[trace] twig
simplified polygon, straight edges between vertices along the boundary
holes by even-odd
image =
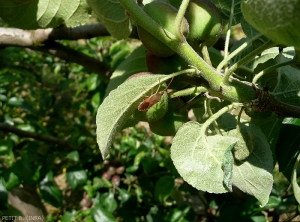
[[[21,130],[14,126],[4,123],[0,123],[0,129],[1,131],[10,132],[15,134],[19,136],[31,138],[41,141],[53,144],[56,144],[62,147],[69,149],[78,149],[78,147],[76,147],[70,144],[66,141],[55,137],[47,136],[36,133],[29,132]]]

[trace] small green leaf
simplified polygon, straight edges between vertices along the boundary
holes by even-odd
[[[126,202],[131,196],[131,194],[126,190],[122,188],[121,189],[118,187],[115,188],[118,190],[121,201],[122,204]]]
[[[109,191],[109,192],[102,195],[99,202],[107,211],[112,212],[116,210],[118,206],[117,202],[114,197],[114,193],[111,191]]]
[[[67,154],[66,159],[69,159],[75,161],[73,162],[78,162],[79,160],[79,155],[78,151],[74,150],[76,151],[73,151]]]
[[[7,190],[9,190],[16,186],[16,185],[20,184],[20,180],[19,180],[18,176],[9,170],[8,170],[6,171],[5,171],[3,175],[3,179],[5,180],[5,186]]]
[[[300,98],[299,94],[300,88],[300,70],[294,68],[290,66],[285,66],[278,69],[278,74],[277,79],[278,77],[278,83],[274,89],[270,94],[274,95],[277,99],[285,103],[288,103],[296,106],[300,106]]]
[[[237,141],[237,139],[233,137],[216,135],[217,136],[209,136],[204,138],[199,133],[201,130],[201,125],[196,122],[188,122],[181,127],[175,136],[171,148],[171,157],[177,170],[184,180],[199,190],[206,191],[213,193],[223,193],[228,192],[223,183],[224,173],[222,169],[222,164],[225,151],[228,147]]]
[[[300,188],[297,182],[297,170],[300,160],[300,154],[298,154],[297,160],[294,166],[294,167],[291,180],[294,193],[294,195],[299,205],[300,203]]]
[[[42,166],[34,166],[30,161],[27,156],[23,156],[22,159],[18,159],[12,167],[12,171],[20,180],[24,180],[25,183],[32,184],[36,183],[40,176],[40,171]]]
[[[23,98],[12,97],[10,98],[9,98],[7,103],[10,105],[15,106],[21,106],[23,104],[24,100]]]
[[[106,89],[106,92],[105,97],[113,90],[116,88],[122,83],[129,77],[134,74],[141,72],[147,72],[146,57],[146,52],[145,54],[146,48],[142,45],[140,45],[140,46],[133,50],[131,54],[119,65],[113,73],[111,77],[108,85]]]
[[[211,0],[221,12],[224,20],[229,20],[231,13],[231,8],[232,0]],[[234,12],[232,16],[232,25],[238,24],[243,16],[241,12],[240,3],[241,5],[242,0],[235,0],[234,3]]]
[[[172,78],[172,75],[145,75],[139,77],[128,79],[130,80],[126,81],[116,89],[112,91],[99,107],[96,118],[97,130],[97,142],[99,146],[101,153],[104,159],[108,155],[112,142],[112,140],[116,132],[118,132],[130,117],[137,108],[144,94],[150,92],[152,88],[166,81],[167,79]]]
[[[66,175],[67,181],[70,186],[74,189],[80,185],[85,184],[87,180],[87,175],[85,171],[82,168],[74,166],[75,167],[72,167],[68,168]]]
[[[1,0],[0,5],[0,10],[1,18],[11,26],[20,28],[25,29],[31,29],[44,28],[55,27],[60,25],[64,23],[68,26],[74,27],[80,25],[85,24],[89,17],[87,4],[85,0],[41,0],[39,1],[35,0],[31,1],[21,2],[17,0]]]
[[[164,203],[170,195],[172,191],[174,188],[175,182],[174,184],[174,179],[172,176],[168,175],[167,175],[160,178],[155,185],[155,188],[154,195],[157,201]]]
[[[62,197],[62,192],[54,183],[53,176],[53,172],[51,171],[49,171],[45,178],[40,182],[40,187],[39,185],[40,191],[40,193],[43,199],[47,202],[56,207],[61,207]]]
[[[232,150],[236,144],[236,142],[235,142],[227,148],[225,152],[223,161],[222,166],[223,171],[224,169],[224,177],[223,181],[226,188],[231,192],[232,192],[232,174],[234,162],[234,158],[232,152]]]
[[[131,22],[130,21],[123,6],[118,2],[120,1],[112,0],[87,0],[88,3],[94,11],[97,16],[102,24],[107,28],[111,35],[118,39],[122,39],[126,38],[130,35],[132,28]]]
[[[95,90],[98,85],[100,84],[101,80],[100,76],[97,74],[91,74],[86,81],[86,85],[88,89],[88,91],[90,91]]]
[[[111,212],[108,211],[99,204],[97,204],[92,211],[92,216],[94,220],[94,221],[101,222],[117,222],[117,221]]]
[[[4,209],[8,206],[6,206],[8,201],[8,192],[5,187],[3,183],[2,184],[2,180],[0,180],[0,209]]]

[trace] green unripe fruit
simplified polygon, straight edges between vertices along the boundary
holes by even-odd
[[[163,58],[155,55],[149,51],[146,54],[146,64],[149,72],[156,74],[170,74],[189,68],[189,64],[184,60],[177,54],[171,55],[173,56],[165,57]]]
[[[156,121],[163,117],[166,113],[168,109],[168,94],[166,93],[165,92],[162,96],[160,101],[152,106],[149,110],[145,111],[142,111],[136,110],[133,116],[133,117],[135,120],[148,122],[152,121]]]
[[[175,33],[175,28],[174,23],[177,13],[177,9],[170,5],[159,1],[154,1],[144,6],[144,10],[154,21],[160,25],[169,32],[173,34]],[[162,57],[167,57],[175,53],[174,51],[156,38],[143,28],[139,26],[137,28],[139,37],[146,48],[154,54],[154,55]],[[186,36],[189,30],[189,26],[185,18],[182,23],[181,28],[182,33]]]
[[[149,72],[156,74],[170,74],[189,68],[188,63],[184,60],[177,54],[167,57],[162,57],[156,56],[152,53],[149,50],[146,54],[146,61],[147,67]],[[184,82],[185,76],[181,75],[177,77],[173,79],[172,78],[172,83],[169,88],[172,89],[182,89],[188,85],[188,83]]]
[[[188,114],[187,110],[186,110],[179,112],[178,109],[181,105],[180,100],[179,102],[177,98],[175,98],[169,101],[169,108],[165,115],[160,119],[158,121],[150,122],[149,123],[150,128],[153,133],[163,136],[174,136],[178,130],[188,119]]]
[[[191,0],[187,9],[185,16],[188,22],[190,27],[189,31],[189,35],[187,39],[191,44],[193,46],[198,45],[204,41],[208,47],[212,46],[219,38],[221,34],[222,30],[222,18],[221,14],[218,9],[213,3],[208,0]]]
[[[241,7],[245,20],[249,23],[255,28],[267,37],[273,41],[277,43],[282,44],[289,46],[294,46],[300,51],[300,31],[299,27],[300,21],[300,0],[246,0],[241,2]]]

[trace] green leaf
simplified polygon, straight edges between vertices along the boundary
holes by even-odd
[[[263,207],[268,201],[269,195],[272,189],[273,183],[273,179],[272,175],[273,171],[273,162],[272,153],[269,145],[265,136],[258,126],[253,125],[255,124],[250,124],[248,129],[251,134],[254,144],[253,149],[250,155],[245,160],[241,161],[236,160],[236,163],[233,169],[233,175],[232,180],[233,184],[241,190],[255,197],[260,201]]]
[[[82,168],[76,166],[68,168],[66,175],[67,181],[70,186],[74,189],[80,185],[85,184],[87,180],[87,175],[85,171]]]
[[[165,202],[170,195],[172,191],[174,188],[175,182],[174,184],[174,179],[173,177],[169,175],[166,175],[162,177],[156,182],[155,187],[154,193],[155,199],[162,203]]]
[[[254,36],[255,36],[260,33],[258,30],[257,30],[252,26],[243,18],[241,20],[241,24],[243,31],[248,38],[250,38]]]
[[[16,106],[21,106],[23,104],[24,100],[23,98],[12,97],[10,98],[9,98],[7,102],[9,105]]]
[[[242,2],[241,7],[245,20],[262,33],[266,36],[272,40],[277,43],[282,44],[289,46],[294,46],[299,49],[300,48],[300,44],[298,40],[300,38],[299,25],[300,19],[299,15],[300,9],[300,0],[279,0],[275,1],[263,0],[247,0]]]
[[[38,166],[34,166],[30,161],[27,156],[23,156],[22,159],[18,159],[12,167],[12,171],[19,179],[24,181],[25,183],[32,184],[36,183],[40,176],[41,165],[37,167]]]
[[[116,132],[118,132],[137,108],[139,104],[145,93],[150,92],[152,88],[164,82],[168,79],[172,78],[172,75],[146,75],[141,77],[132,78],[125,82],[116,89],[112,91],[100,106],[98,110],[96,118],[97,130],[97,140],[103,159],[107,156],[112,143],[112,140]]]
[[[291,180],[294,193],[294,195],[299,205],[300,203],[300,188],[297,182],[297,170],[300,160],[300,154],[298,154],[297,160],[294,166],[294,167]]]
[[[231,10],[232,0],[211,0],[219,9],[221,11],[223,19],[225,20],[229,20],[231,12]],[[240,23],[241,18],[243,17],[240,6],[241,4],[241,0],[235,0],[234,3],[234,11],[232,21],[232,25],[236,25],[236,24]]]
[[[6,170],[3,175],[3,179],[6,181],[3,181],[5,184],[6,189],[9,190],[18,185],[19,183],[20,185],[20,181],[18,177],[19,176],[16,176],[12,171],[11,173],[11,168],[10,168]]]
[[[2,184],[2,180],[0,180],[0,209],[4,209],[8,206],[6,206],[8,201],[8,192],[5,187],[3,183]]]
[[[285,66],[278,69],[278,77],[277,75],[278,80],[278,84],[270,94],[271,94],[276,97],[276,99],[285,103],[288,103],[296,106],[300,106],[300,98],[299,94],[300,88],[300,70],[294,68],[290,66]]]
[[[78,162],[79,160],[79,154],[77,150],[76,150],[74,151],[73,151],[67,154],[66,159],[69,159],[75,161],[73,162]]]
[[[99,202],[107,211],[112,212],[116,210],[118,206],[117,202],[114,197],[114,193],[111,191],[108,192],[110,193],[106,193],[102,195]]]
[[[171,147],[171,157],[177,170],[184,180],[199,190],[206,191],[213,193],[223,193],[228,192],[223,183],[223,178],[224,174],[222,167],[223,158],[225,151],[229,146],[237,141],[237,139],[233,137],[216,135],[215,136],[204,137],[198,133],[201,131],[201,125],[196,122],[187,122],[178,131],[173,140],[173,143]]]
[[[232,150],[236,144],[236,142],[235,142],[227,148],[225,152],[223,161],[222,166],[223,171],[224,169],[224,177],[223,181],[226,188],[227,189],[232,192],[232,173],[233,169],[234,159],[232,152]]]
[[[17,126],[19,130],[20,129],[24,131],[31,132],[35,132],[35,130],[34,126],[33,126],[29,124],[21,124]]]
[[[92,216],[94,220],[94,221],[99,222],[115,222],[117,221],[111,212],[110,212],[105,209],[99,204],[97,204],[92,211]]]
[[[1,18],[11,26],[26,29],[49,28],[58,26],[64,23],[68,26],[74,27],[80,25],[85,24],[89,17],[87,4],[85,0],[34,0],[23,2],[16,0],[1,0],[0,5],[0,10]]]
[[[53,178],[53,172],[51,171],[49,171],[44,179],[41,181],[39,186],[40,192],[41,195],[44,200],[55,207],[61,207],[62,197],[62,192],[55,184]]]
[[[95,90],[98,85],[100,84],[101,80],[100,76],[97,74],[93,74],[89,75],[89,76],[86,81],[86,83],[88,91],[90,91]]]
[[[286,177],[290,180],[293,168],[294,165],[299,151],[300,137],[300,126],[299,119],[291,118],[287,121],[284,121],[284,123],[281,128],[280,131],[278,142],[276,146],[276,154],[279,166],[280,173],[281,172],[283,172]],[[293,120],[298,120],[296,121]]]
[[[121,200],[122,205],[123,204],[131,197],[131,194],[126,190],[122,188],[121,189],[118,187],[115,188],[119,191],[118,192]]]
[[[132,52],[116,69],[113,73],[111,77],[108,85],[106,91],[105,97],[113,90],[119,86],[122,83],[129,77],[134,74],[141,72],[147,72],[146,57],[146,52],[145,54],[146,48],[142,45],[133,50]]]
[[[128,38],[130,34],[132,29],[132,26],[128,16],[125,10],[118,0],[87,0],[88,3],[91,7],[99,19],[101,23],[105,26],[111,35],[118,39]]]
[[[196,188],[200,190],[216,193],[223,193],[227,191],[223,184],[224,173],[222,169],[222,163],[226,149],[239,139],[231,136],[209,136],[204,138],[198,133],[202,130],[200,124],[196,122],[188,122],[181,127],[174,138],[171,148],[171,156],[175,166],[182,178]],[[258,127],[251,126],[253,135],[255,139],[254,147],[250,156],[243,161],[237,161],[233,168],[232,184],[241,190],[254,196],[260,201],[263,206],[268,202],[268,198],[272,188],[273,182],[272,176],[273,162],[271,150],[264,135]]]

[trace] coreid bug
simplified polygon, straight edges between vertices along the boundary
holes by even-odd
[[[170,82],[166,88],[164,90],[160,91],[159,90],[161,86],[160,82],[159,85],[159,86],[155,93],[145,99],[139,104],[138,109],[140,111],[146,111],[148,110],[154,105],[160,101],[162,96],[167,90],[171,83],[172,83],[174,76],[173,76]]]

